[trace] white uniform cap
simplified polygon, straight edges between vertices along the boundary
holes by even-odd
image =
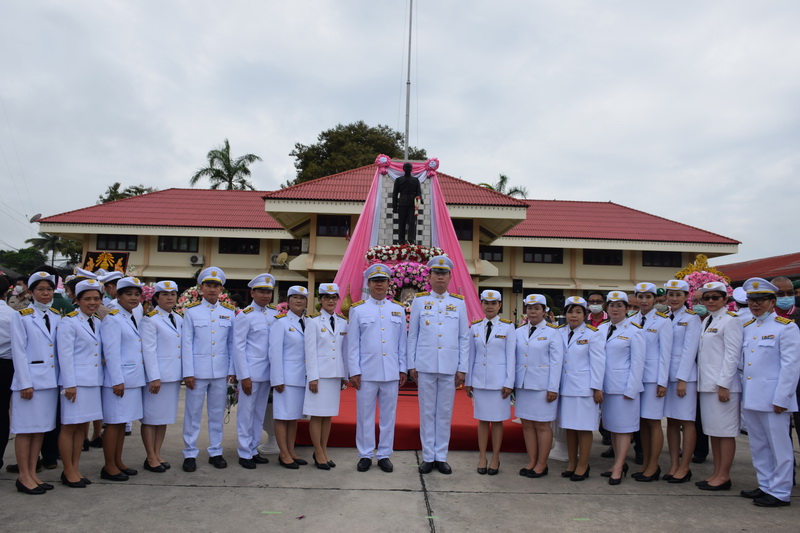
[[[318,292],[320,296],[325,295],[339,295],[339,288],[337,284],[333,283],[324,283],[320,284]]]
[[[117,290],[121,291],[126,288],[132,287],[141,289],[145,285],[138,278],[134,277],[124,277],[118,281],[117,286]]]
[[[96,274],[87,270],[80,268],[76,268],[75,271],[75,276],[77,277],[91,279],[95,279],[97,278]]]
[[[657,290],[655,284],[646,282],[645,282],[635,284],[634,292],[635,294],[644,293],[651,293],[656,296]]]
[[[275,278],[271,275],[267,273],[262,273],[264,274],[260,274],[254,278],[248,283],[248,287],[252,289],[274,289],[275,282]]]
[[[288,297],[295,295],[302,296],[308,298],[308,291],[305,287],[296,285],[290,287],[288,291]]]
[[[531,294],[526,296],[523,303],[524,307],[535,304],[541,304],[544,308],[547,313],[549,310],[549,306],[548,308],[545,296],[538,294]]]
[[[221,269],[217,267],[211,266],[201,271],[198,277],[198,285],[208,281],[220,283],[221,285],[225,285],[226,278],[224,273]]]
[[[432,257],[428,262],[427,266],[432,269],[438,269],[452,271],[454,267],[452,260],[448,257],[443,255]]]
[[[27,284],[29,288],[34,282],[46,280],[51,282],[54,288],[56,285],[56,279],[54,275],[48,273],[43,271],[39,271],[32,274],[29,278]]]
[[[587,304],[586,300],[581,297],[577,296],[572,296],[565,299],[565,308],[571,305],[578,305],[582,307],[586,310],[587,308]]]
[[[93,279],[87,279],[77,283],[75,291],[76,296],[78,296],[83,292],[89,290],[96,290],[102,294],[102,285]]]
[[[667,290],[683,291],[688,293],[690,290],[689,283],[683,280],[672,279],[664,284],[664,288]]]
[[[391,268],[383,264],[377,263],[368,267],[365,272],[365,276],[367,280],[378,279],[388,279],[392,276],[392,272]]]
[[[628,295],[623,291],[612,291],[608,293],[607,298],[606,297],[607,302],[621,301],[627,304],[628,302]]]
[[[104,284],[105,284],[115,280],[118,280],[124,277],[123,273],[119,271],[112,271],[106,273],[102,275],[98,275],[97,280]]]
[[[747,293],[743,287],[736,287],[733,292],[733,298],[738,304],[743,306],[746,305],[747,297]]]
[[[502,293],[498,291],[494,290],[483,290],[480,295],[480,301],[487,301],[494,302],[492,301],[502,302]]]
[[[770,295],[768,294],[774,295],[778,290],[777,286],[762,278],[751,278],[744,282],[743,287],[748,296],[751,295],[757,295],[761,294]]]
[[[178,285],[174,281],[168,280],[164,280],[156,283],[155,288],[155,293],[162,292],[178,292]]]
[[[727,288],[725,284],[716,280],[715,282],[710,282],[705,284],[698,289],[700,294],[704,294],[708,292],[721,292],[727,295]]]

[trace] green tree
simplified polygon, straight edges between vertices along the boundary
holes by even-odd
[[[500,174],[498,180],[495,184],[481,183],[479,185],[503,194],[518,198],[527,198],[528,192],[525,187],[516,186],[508,188],[508,183],[509,179],[505,174]]]
[[[30,275],[36,267],[47,262],[47,257],[41,252],[34,247],[30,247],[14,251],[0,250],[0,264],[20,273],[24,275]]]
[[[394,158],[402,158],[404,153],[403,135],[384,125],[372,127],[361,121],[346,125],[340,124],[333,128],[320,133],[315,144],[306,145],[296,143],[293,151],[289,155],[296,158],[294,165],[297,170],[296,179],[281,186],[287,186],[312,180],[373,163],[379,154],[384,154]],[[425,150],[409,147],[409,159],[419,160],[428,158]]]
[[[157,191],[157,189],[152,187],[146,187],[142,184],[130,186],[120,191],[121,186],[121,182],[115,182],[113,185],[109,186],[103,195],[100,195],[97,204],[107,203],[113,201],[140,195]]]
[[[50,264],[54,267],[56,254],[60,254],[66,257],[69,263],[72,264],[79,262],[82,254],[82,245],[76,241],[70,239],[66,239],[60,236],[46,233],[39,233],[39,237],[28,239],[25,242],[32,245],[31,247],[45,254],[50,253],[51,257]]]
[[[253,186],[247,178],[252,174],[248,165],[262,160],[259,156],[252,154],[245,154],[232,161],[229,142],[226,138],[223,145],[208,152],[207,157],[209,166],[199,169],[190,179],[190,185],[194,186],[200,179],[205,178],[209,179],[211,189],[223,188],[229,190],[254,190]]]
[[[68,265],[76,265],[81,263],[83,251],[83,246],[80,242],[70,239],[64,239],[62,248],[60,254],[66,258]]]

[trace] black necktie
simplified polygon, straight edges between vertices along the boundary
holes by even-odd
[[[303,318],[301,317],[299,320],[300,326],[302,331],[304,332],[305,328],[305,326]]]
[[[713,316],[709,315],[709,318],[704,328],[704,331],[706,331],[710,325],[713,319]]]
[[[670,320],[673,321],[674,319],[674,313],[670,313]]]
[[[335,322],[334,317],[332,314],[330,317],[330,321],[331,331],[334,332],[335,332]]]
[[[644,326],[646,321],[646,317],[643,315],[642,314],[641,324],[640,324],[643,328]]]
[[[529,331],[529,335],[527,336],[531,337],[533,332],[534,332],[535,328],[536,327],[531,325]]]
[[[92,317],[89,317],[88,319],[88,323],[92,331],[95,332],[95,328]]]
[[[44,314],[44,320],[46,327],[49,333],[51,330],[50,321],[48,316],[46,312]]]
[[[574,330],[570,330],[569,334],[568,335],[568,345],[570,341],[571,343],[572,336],[573,338]]]
[[[609,340],[613,333],[616,329],[616,326],[612,324],[613,325],[610,325],[607,336],[607,341]]]
[[[177,327],[176,324],[176,322],[172,313],[169,313],[169,318],[173,326],[173,327]]]
[[[490,321],[487,322],[486,331],[486,342],[488,343],[492,329],[492,322]]]
[[[135,327],[138,329],[138,326],[134,316],[132,315],[131,314],[131,319]]]

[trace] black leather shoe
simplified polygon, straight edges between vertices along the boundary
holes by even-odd
[[[219,455],[215,456],[209,458],[209,464],[213,465],[214,467],[219,469],[223,469],[227,467],[227,463],[223,456]]]
[[[487,467],[478,467],[476,470],[479,475],[486,475],[488,470]]]
[[[671,474],[664,474],[661,479],[664,481],[668,481],[674,478],[675,477]]]
[[[26,494],[33,495],[40,495],[45,494],[46,490],[38,485],[32,489],[27,487],[23,484],[17,479],[16,482],[16,487],[18,491]]]
[[[138,470],[131,468],[120,469],[122,473],[128,476],[134,476],[138,474]]]
[[[624,463],[622,471],[623,471],[623,476],[626,476],[628,472],[629,468],[628,463]],[[605,472],[601,473],[601,477],[611,477],[612,471],[610,470]]]
[[[194,458],[185,458],[182,467],[185,472],[195,472],[196,470],[196,459]]]
[[[614,447],[609,446],[609,448],[601,453],[600,456],[604,458],[614,458],[615,454],[613,448]]]
[[[92,484],[92,481],[85,477],[82,477],[81,480],[85,485],[89,485]]]
[[[638,482],[649,482],[658,481],[660,477],[661,472],[660,465],[654,474],[650,476],[645,476],[643,473],[634,479]]]
[[[519,471],[519,475],[525,477],[529,476],[528,475],[532,470],[533,469],[529,469],[522,467]]]
[[[535,472],[535,469],[531,469],[529,472],[527,477],[532,478],[538,478],[543,477],[548,475],[549,471],[549,466],[539,473]]]
[[[102,448],[102,437],[98,437],[89,442],[89,446],[95,448]]]
[[[90,442],[88,439],[84,439],[82,447],[82,451],[89,451],[90,447]]]
[[[691,463],[700,464],[705,463],[706,459],[706,457],[705,456],[699,457],[701,456],[693,456],[691,460],[693,462]]]
[[[389,458],[384,458],[379,460],[378,461],[378,465],[383,472],[387,472],[388,473],[393,472],[393,465]]]
[[[123,473],[122,471],[118,473],[113,475],[108,473],[103,466],[101,469],[100,475],[101,479],[104,479],[117,482],[123,482],[129,480],[129,476]]]
[[[303,466],[308,464],[309,463],[305,460],[300,458],[294,458],[294,462],[298,465]]]
[[[712,491],[717,491],[730,490],[732,483],[730,479],[724,483],[720,485],[711,485],[706,483],[697,487],[701,490]]]
[[[260,455],[256,454],[250,459],[256,464],[268,464],[270,459],[266,458],[262,458]]]
[[[19,473],[19,468],[17,464],[9,464],[6,468],[6,472],[9,473]]]
[[[574,475],[574,470],[570,471],[571,470],[566,470],[561,473],[561,477],[568,478],[569,478]]]
[[[584,473],[585,474],[577,475],[579,474],[574,474],[570,477],[570,481],[577,482],[582,481],[589,477],[590,470],[590,466],[588,464],[587,467]]]
[[[740,491],[740,496],[746,498],[751,499],[755,499],[760,497],[766,494],[759,488],[751,490],[744,490]]]
[[[493,468],[489,467],[487,470],[488,475],[493,476],[498,474],[499,472],[499,462],[498,464],[498,468]]]
[[[357,471],[361,472],[365,472],[369,470],[371,468],[372,464],[372,459],[370,458],[362,458],[358,461],[357,466]]]
[[[72,488],[85,488],[86,484],[81,480],[74,482],[69,481],[63,472],[62,471],[61,478],[61,482],[66,486]]]
[[[166,470],[163,465],[159,464],[158,466],[154,467],[150,466],[147,460],[145,460],[143,466],[144,469],[155,473],[162,473],[166,472]]]
[[[448,475],[452,473],[452,470],[449,464],[445,461],[436,461],[435,460],[434,465],[439,472],[443,474]]]
[[[251,459],[243,458],[239,458],[238,461],[240,465],[241,466],[246,469],[256,469],[256,465],[254,461]]]
[[[326,463],[328,462],[323,463],[319,463],[316,459],[315,453],[312,453],[312,457],[315,467],[322,470],[330,470],[330,466]]]
[[[171,467],[170,463],[168,462],[161,462],[161,466],[162,466],[166,469],[164,470],[169,470]]]
[[[768,493],[764,493],[763,495],[754,499],[754,504],[758,506],[765,507],[773,507],[788,506],[792,503],[789,501],[784,501],[779,499]]]
[[[53,488],[55,487],[51,484],[47,483],[42,483],[37,486],[40,488],[41,488],[46,491],[55,489]]]
[[[430,462],[423,461],[419,466],[418,469],[419,473],[423,474],[427,474],[433,471],[434,463]]]
[[[329,467],[334,468],[336,467],[336,463],[331,460],[328,460],[327,463]]]
[[[692,476],[692,472],[693,471],[689,470],[686,475],[680,478],[678,478],[673,476],[667,481],[670,483],[677,484],[681,483],[685,483],[691,481]],[[665,475],[664,480],[666,477]]]
[[[290,469],[299,469],[299,464],[293,460],[293,461],[289,463],[283,462],[279,455],[278,460],[279,464],[285,468]]]

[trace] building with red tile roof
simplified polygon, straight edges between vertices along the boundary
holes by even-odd
[[[793,280],[800,279],[800,252],[795,253],[769,257],[746,261],[724,264],[715,267],[730,278],[732,283],[736,283],[740,284],[752,277],[759,277],[767,279],[771,279],[775,277],[784,276]]]

